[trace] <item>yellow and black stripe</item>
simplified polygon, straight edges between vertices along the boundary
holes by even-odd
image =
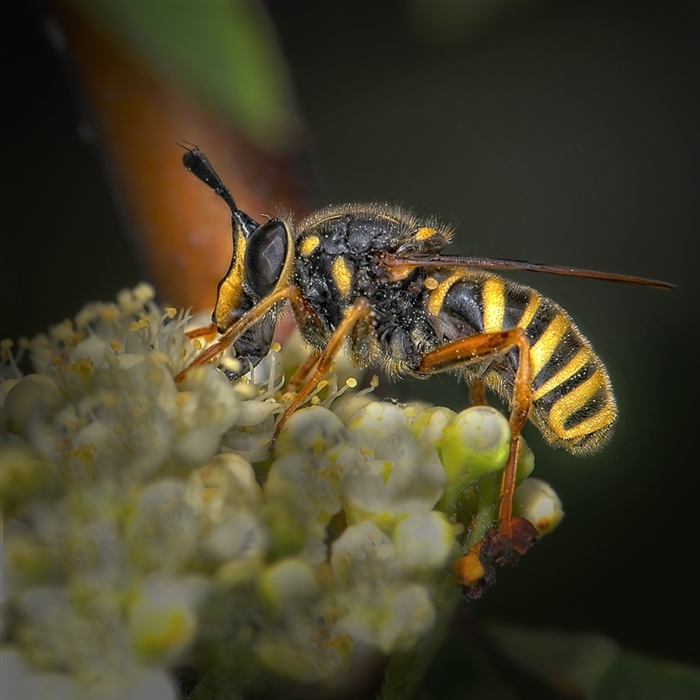
[[[617,414],[616,405],[607,371],[587,340],[562,308],[533,289],[485,273],[444,271],[441,275],[431,275],[425,306],[429,315],[440,317],[446,314],[460,323],[456,333],[463,335],[494,332],[520,327],[524,330],[530,344],[529,357],[532,381],[532,406],[530,417],[549,442],[562,445],[574,453],[592,452],[603,446],[609,436]],[[511,398],[518,355],[513,348],[502,358],[492,361],[482,375],[485,383],[507,400]],[[475,376],[468,366],[465,372],[467,378]],[[457,337],[444,337],[441,341],[455,340]],[[442,322],[439,327],[454,327]]]

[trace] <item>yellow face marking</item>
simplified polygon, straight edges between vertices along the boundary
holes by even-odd
[[[429,290],[434,290],[438,287],[439,283],[438,282],[435,278],[431,277],[428,277],[423,281],[423,285]]]
[[[548,416],[548,422],[553,431],[560,437],[564,439],[573,439],[587,436],[611,424],[616,415],[616,408],[609,392],[606,392],[606,403],[598,412],[574,426],[568,429],[564,427],[564,423],[570,415],[583,406],[606,381],[602,371],[598,369],[594,374],[581,384],[556,402],[552,407]]]
[[[331,268],[331,272],[333,280],[341,295],[341,296],[346,297],[351,291],[353,279],[351,270],[345,259],[339,256],[334,259]]]
[[[446,295],[454,284],[463,277],[462,273],[453,273],[437,285],[437,287],[430,293],[427,303],[428,312],[432,315],[437,316],[440,311]]]
[[[574,356],[570,361],[537,389],[532,396],[533,401],[542,397],[573,376],[588,363],[592,356],[592,354],[589,349],[582,347]]]
[[[531,289],[530,294],[530,298],[526,307],[520,319],[516,325],[524,330],[530,323],[539,307],[541,298],[538,293]]]
[[[227,329],[231,324],[231,314],[238,309],[243,291],[244,263],[246,240],[242,234],[236,232],[234,247],[234,258],[230,269],[220,284],[213,316],[213,320],[219,329]]]
[[[430,238],[436,234],[436,230],[432,228],[428,227],[420,227],[415,235],[417,241],[421,241]]]
[[[483,285],[482,290],[483,317],[484,329],[485,332],[502,331],[505,304],[504,285],[504,280],[494,277],[486,280]]]
[[[536,377],[538,373],[545,365],[553,353],[564,334],[569,327],[569,323],[566,318],[562,313],[558,313],[552,320],[547,328],[530,350],[531,377]]]
[[[319,246],[320,240],[318,236],[314,235],[309,235],[302,241],[300,247],[300,251],[303,256],[308,256],[312,254],[314,250]]]

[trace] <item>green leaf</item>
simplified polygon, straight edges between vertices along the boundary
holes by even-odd
[[[615,643],[600,635],[587,633],[573,634],[551,631],[536,631],[493,623],[486,626],[486,635],[504,655],[521,667],[538,677],[557,690],[590,697],[598,680],[613,664],[619,653],[619,648]]]
[[[629,651],[623,651],[615,662],[599,680],[591,697],[595,700],[658,700],[698,700],[700,696],[700,668],[688,666],[665,660],[655,658]]]
[[[616,643],[599,634],[562,632],[524,629],[491,622],[486,628],[486,635],[503,655],[559,692],[574,697],[596,700],[696,700],[700,697],[700,668],[680,664],[621,649]]]
[[[257,3],[202,0],[179,0],[175,2],[145,2],[141,0],[72,0],[76,9],[145,59],[148,65],[169,80],[186,84],[238,126],[250,138],[269,151],[281,147],[298,135],[299,126],[292,101],[284,61],[267,18]]]

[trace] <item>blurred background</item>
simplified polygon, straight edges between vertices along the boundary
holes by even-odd
[[[521,259],[655,277],[679,284],[673,293],[603,282],[521,274],[515,276],[566,307],[608,366],[619,399],[620,425],[608,449],[585,460],[548,447],[530,426],[524,433],[538,460],[535,475],[551,483],[562,498],[567,515],[556,534],[537,545],[516,570],[500,572],[498,584],[469,611],[477,616],[539,627],[602,632],[631,648],[684,661],[700,659],[700,629],[697,600],[699,454],[697,441],[700,352],[697,244],[700,232],[700,5],[696,2],[430,2],[426,0],[333,3],[272,0],[266,5],[289,67],[310,142],[317,188],[307,205],[378,200],[401,203],[459,226],[450,252]],[[75,313],[88,300],[109,300],[145,275],[132,253],[119,201],[112,189],[68,66],[60,60],[46,36],[44,7],[13,1],[3,24],[3,164],[0,183],[0,337],[30,336]],[[423,382],[404,381],[390,391],[404,400],[422,398],[458,409],[466,406],[466,390],[447,377]],[[222,214],[220,235],[228,240],[228,221]],[[173,145],[172,158],[179,162],[181,151]],[[181,136],[198,143],[197,133]]]

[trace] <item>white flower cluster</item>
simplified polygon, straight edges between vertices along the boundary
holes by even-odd
[[[354,380],[337,389],[337,377],[289,420],[271,459],[268,446],[281,405],[279,374],[284,358],[275,353],[253,375],[233,384],[212,365],[193,369],[179,388],[172,379],[192,358],[191,344],[184,334],[186,318],[170,309],[163,312],[152,302],[153,289],[145,285],[120,295],[116,304],[89,304],[76,318],[21,346],[16,356],[3,344],[0,454],[4,542],[2,698],[179,698],[170,668],[188,664],[207,671],[223,663],[235,670],[233,683],[245,687],[266,671],[304,683],[317,683],[344,674],[372,654],[408,649],[431,629],[436,615],[433,596],[434,580],[459,553],[456,537],[464,528],[435,505],[445,496],[448,477],[440,457],[440,438],[452,418],[445,412],[374,402],[363,392],[341,396]],[[35,372],[23,378],[15,363],[28,350]],[[546,520],[547,507],[538,507],[535,517]]]

